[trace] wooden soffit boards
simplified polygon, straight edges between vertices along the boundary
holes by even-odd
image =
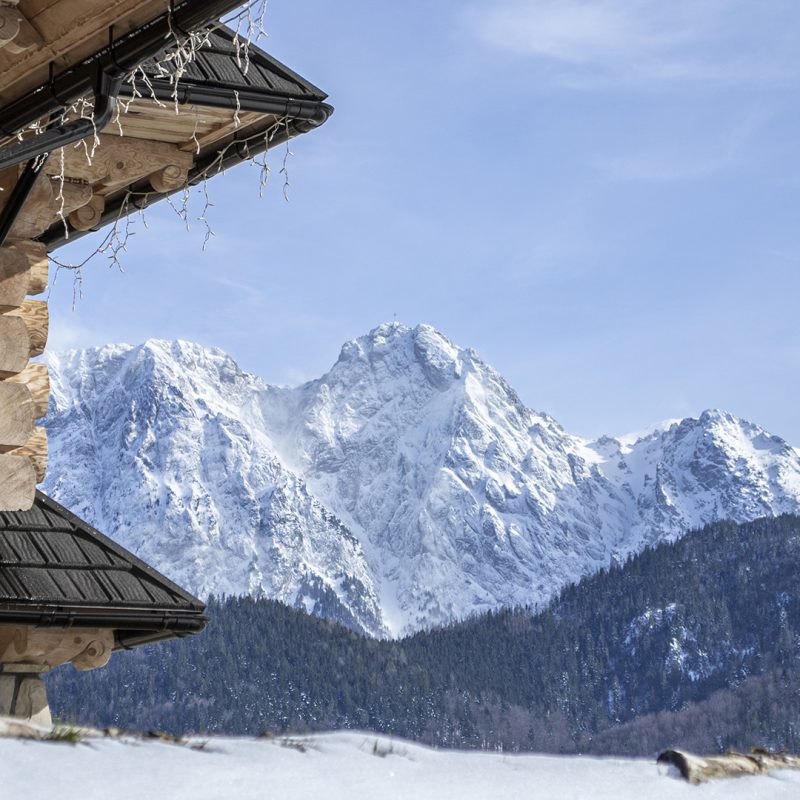
[[[167,4],[164,0],[19,0],[15,9],[21,16],[21,31],[9,42],[4,44],[0,38],[0,104],[7,105],[47,82],[51,63],[56,72],[74,65],[98,51],[109,43],[109,29],[113,26],[115,39],[136,29],[163,13]]]

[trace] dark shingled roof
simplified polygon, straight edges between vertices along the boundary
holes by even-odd
[[[328,95],[256,46],[245,42],[240,36],[238,54],[234,31],[223,26],[210,33],[207,44],[197,50],[192,60],[181,77],[179,82],[207,86],[213,86],[232,91],[253,91],[281,97],[322,102]],[[144,70],[154,82],[159,82],[157,70],[153,65],[145,65]],[[174,66],[168,62],[161,65],[174,74]],[[245,50],[249,56],[245,61]]]
[[[37,491],[35,506],[27,512],[0,512],[0,623],[100,627],[117,629],[117,644],[123,647],[200,631],[205,623],[204,604],[42,493]]]

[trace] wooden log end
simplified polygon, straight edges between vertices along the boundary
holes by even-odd
[[[7,313],[6,317],[17,317],[21,318],[27,330],[29,338],[29,357],[35,357],[41,355],[44,351],[48,337],[49,321],[48,307],[46,301],[26,299],[19,309],[15,309]]]
[[[34,406],[34,414],[37,419],[45,416],[48,410],[51,386],[50,388],[49,368],[46,364],[31,362],[20,372],[7,378],[5,382],[14,382],[26,385],[31,394]]]
[[[34,467],[31,459],[23,456],[10,454],[12,455],[0,455],[0,511],[25,511],[31,508],[35,500],[36,477]]]
[[[10,455],[27,457],[31,463],[34,471],[35,479],[35,483],[41,483],[45,478],[48,454],[48,444],[46,430],[40,426],[36,426],[25,445],[10,451]]]
[[[0,377],[5,378],[21,372],[27,367],[30,356],[31,344],[27,326],[21,317],[12,313],[0,315]]]
[[[188,169],[183,166],[176,164],[171,164],[150,175],[149,181],[153,189],[158,192],[165,193],[177,190],[184,186],[188,179]]]
[[[30,266],[27,258],[23,253],[12,246],[0,247],[0,312],[5,312],[21,306],[30,289]]]
[[[34,295],[44,292],[48,284],[49,262],[46,246],[42,243],[31,240],[17,240],[10,246],[14,250],[20,252],[24,255],[30,268],[30,279],[27,294]]]
[[[100,225],[105,206],[105,198],[100,195],[93,195],[89,202],[71,213],[68,217],[69,224],[76,230],[81,231],[86,231],[91,229]]]
[[[33,432],[35,417],[35,410],[32,394],[25,384],[2,381],[0,385],[0,452],[6,452],[26,444]]]

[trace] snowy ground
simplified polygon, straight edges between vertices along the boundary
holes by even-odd
[[[409,743],[368,734],[340,733],[284,739],[247,739],[213,738],[200,749],[157,741],[87,739],[77,744],[0,738],[0,797],[4,800],[20,798],[87,800],[112,797],[116,800],[242,800],[274,798],[281,800],[391,800],[395,799],[432,800],[497,800],[526,798],[568,800],[656,800],[678,798],[733,800],[800,797],[800,772],[777,772],[768,776],[727,780],[694,786],[662,772],[652,761],[437,751]]]

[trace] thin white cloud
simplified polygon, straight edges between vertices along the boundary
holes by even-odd
[[[501,0],[495,3],[468,7],[466,19],[473,34],[490,47],[540,60],[560,82],[585,87],[613,82],[632,83],[643,81],[724,81],[735,82],[796,77],[797,71],[791,40],[800,23],[800,8],[783,0],[761,3],[739,0]]]

